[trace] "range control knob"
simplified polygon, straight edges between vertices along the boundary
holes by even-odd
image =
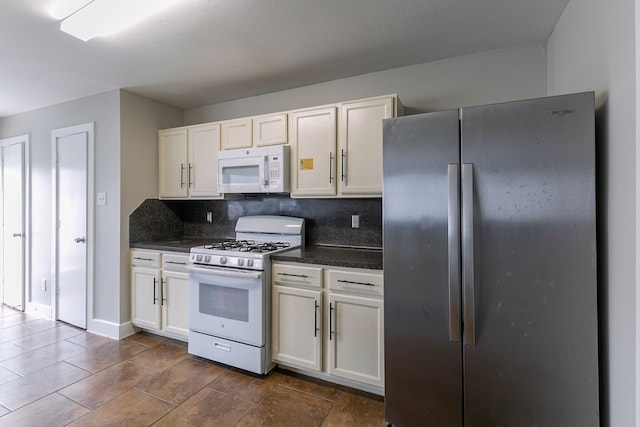
[[[242,258],[238,259],[238,263],[237,261],[238,266],[242,266],[244,263],[244,259],[240,259]]]
[[[211,258],[209,255],[206,255],[204,258],[204,262],[207,263],[209,263]]]
[[[202,255],[196,255],[196,261],[198,262],[202,261]]]
[[[220,256],[220,263],[222,264],[226,264],[227,262],[227,258],[226,256],[222,256],[221,258]]]
[[[248,259],[247,261],[247,265],[248,267],[252,267],[254,264],[254,260],[252,259]]]

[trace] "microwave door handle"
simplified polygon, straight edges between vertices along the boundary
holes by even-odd
[[[263,185],[267,187],[269,186],[269,179],[268,181],[269,175],[269,168],[268,170],[269,162],[269,158],[266,154],[264,157],[264,183]]]

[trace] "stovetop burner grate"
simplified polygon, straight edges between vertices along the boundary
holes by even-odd
[[[252,240],[229,240],[227,241],[219,242],[208,245],[204,245],[204,249],[231,251],[262,253],[272,252],[273,251],[290,247],[290,243],[286,242],[273,242],[257,243]]]

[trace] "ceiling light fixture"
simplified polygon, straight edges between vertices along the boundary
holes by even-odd
[[[64,18],[59,29],[79,39],[86,41],[95,37],[109,35],[119,32],[175,3],[180,0],[58,0],[51,10],[52,15],[56,14],[59,19]]]

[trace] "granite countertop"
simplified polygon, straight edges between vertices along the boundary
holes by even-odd
[[[160,251],[183,252],[188,253],[192,247],[199,246],[206,244],[210,244],[217,241],[221,241],[226,239],[202,238],[182,238],[184,239],[166,240],[158,240],[134,243],[130,243],[130,249],[143,249]]]
[[[272,255],[271,259],[275,261],[283,261],[337,266],[355,268],[361,268],[382,270],[383,266],[383,258],[382,249],[357,248],[337,246],[319,246],[309,246],[279,253]]]
[[[373,249],[323,245],[309,246],[278,253],[271,256],[271,260],[325,265],[382,270],[383,266],[382,249],[374,248]],[[201,238],[184,238],[184,239],[148,241],[144,242],[130,243],[130,249],[142,249],[160,251],[180,252],[189,253],[190,248],[206,244],[210,244],[216,241],[222,241],[227,239]]]

